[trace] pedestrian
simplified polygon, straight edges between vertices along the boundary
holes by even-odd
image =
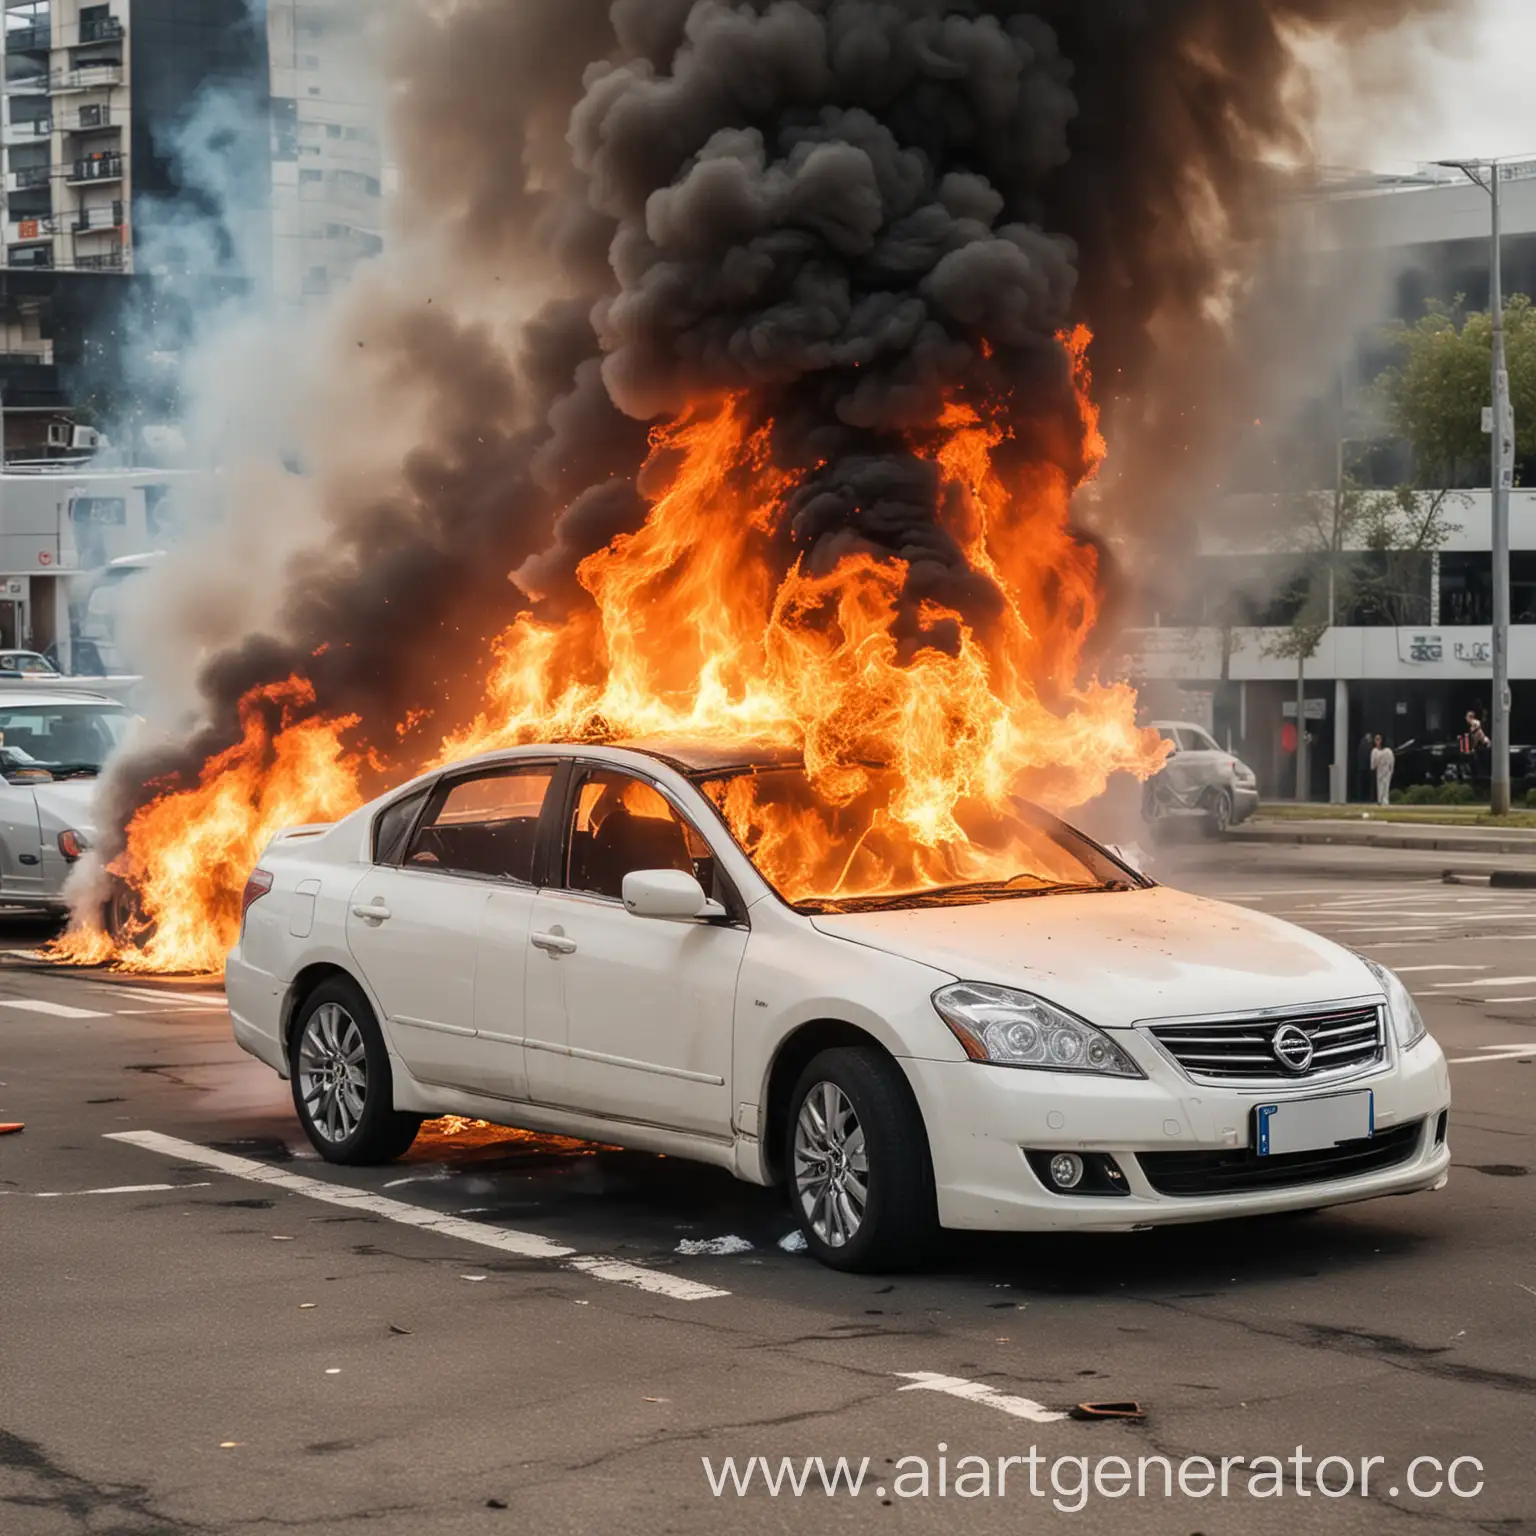
[[[1368,802],[1372,799],[1372,778],[1371,759],[1374,744],[1372,734],[1368,730],[1361,736],[1357,749],[1358,793],[1361,800]]]
[[[1374,746],[1371,754],[1370,765],[1375,775],[1378,805],[1385,806],[1390,804],[1391,783],[1395,767],[1395,755],[1392,749],[1384,744],[1382,736],[1378,733],[1374,739]]]

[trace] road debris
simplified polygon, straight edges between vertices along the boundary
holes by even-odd
[[[24,1130],[24,1123],[0,1123],[0,1135],[5,1135],[18,1133]]]
[[[465,1281],[472,1282],[481,1282],[486,1280],[487,1276],[483,1274],[462,1274],[459,1278]]]
[[[391,1334],[403,1336],[412,1336],[414,1331],[389,1322],[388,1327]]]
[[[1069,1411],[1069,1417],[1076,1420],[1089,1421],[1106,1419],[1141,1420],[1146,1416],[1140,1404],[1134,1401],[1081,1403]]]
[[[677,1245],[676,1253],[686,1256],[728,1256],[751,1252],[754,1244],[743,1238],[735,1235],[727,1235],[709,1239],[684,1239]]]
[[[788,1233],[778,1241],[778,1247],[782,1250],[789,1253],[797,1253],[807,1251],[807,1242],[803,1232],[797,1229]]]

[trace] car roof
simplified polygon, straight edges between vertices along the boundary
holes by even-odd
[[[803,750],[789,745],[758,741],[729,741],[666,737],[620,740],[601,744],[618,749],[637,752],[656,759],[690,777],[776,767],[800,767],[803,762]],[[574,751],[581,744],[569,744]]]
[[[1193,722],[1179,721],[1154,720],[1147,723],[1147,728],[1162,730],[1181,729],[1195,730],[1207,735],[1211,734],[1210,730],[1206,727]]]

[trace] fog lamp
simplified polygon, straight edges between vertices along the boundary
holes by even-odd
[[[1083,1160],[1077,1153],[1059,1153],[1052,1157],[1050,1164],[1050,1174],[1054,1183],[1061,1189],[1073,1189],[1082,1181],[1085,1169]]]

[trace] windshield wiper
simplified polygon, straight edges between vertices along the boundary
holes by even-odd
[[[884,911],[918,907],[929,904],[955,904],[968,898],[978,902],[993,898],[1009,899],[1056,894],[1102,892],[1124,892],[1133,888],[1128,881],[1113,881],[1093,884],[1065,882],[1032,887],[1017,887],[1010,880],[966,883],[898,894],[882,898],[831,898],[815,904],[819,910],[831,914]],[[1015,876],[1013,880],[1029,877]]]

